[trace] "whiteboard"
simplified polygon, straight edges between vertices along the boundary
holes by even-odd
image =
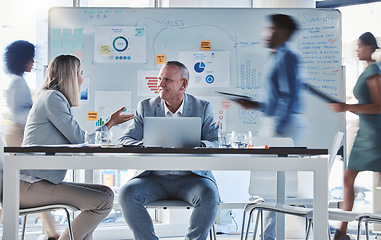
[[[111,113],[123,106],[127,106],[127,112],[135,113],[138,101],[157,95],[155,79],[161,66],[160,62],[166,60],[179,60],[185,63],[190,71],[190,81],[187,92],[212,103],[214,111],[214,116],[222,131],[243,130],[251,130],[257,136],[260,132],[261,112],[254,110],[248,111],[216,94],[216,90],[246,95],[258,99],[263,95],[263,70],[270,53],[262,39],[263,30],[268,25],[267,16],[276,13],[288,14],[294,17],[300,23],[300,31],[293,35],[292,43],[302,56],[306,82],[338,100],[344,101],[344,84],[342,72],[341,15],[339,11],[332,9],[268,9],[153,8],[52,8],[49,12],[49,37],[48,56],[49,60],[60,54],[73,54],[80,57],[86,80],[83,92],[84,99],[80,107],[73,109],[73,113],[84,130],[91,130],[105,122]],[[304,90],[303,94],[306,112],[310,127],[309,137],[306,146],[317,148],[329,148],[336,130],[345,131],[345,114],[332,113],[323,101]],[[123,124],[113,128],[115,141],[120,136],[127,125]],[[201,50],[201,41],[210,41],[210,50]],[[97,120],[88,118],[88,112],[97,112]],[[104,96],[96,100],[95,96]]]

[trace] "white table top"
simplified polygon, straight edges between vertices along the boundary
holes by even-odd
[[[215,149],[217,151],[195,149],[196,153],[191,150],[184,151],[174,150],[164,151],[160,153],[154,152],[127,152],[115,149],[109,150],[91,150],[86,154],[99,151],[93,155],[79,154],[74,156],[66,155],[44,155],[5,156],[4,165],[4,239],[16,239],[18,232],[18,212],[19,192],[19,169],[108,169],[171,170],[206,170],[251,171],[314,171],[314,206],[316,210],[314,217],[314,239],[326,239],[326,235],[317,233],[326,233],[328,228],[328,159],[326,155],[317,155],[313,157],[300,157],[305,156],[319,154],[326,154],[327,150],[316,151],[311,149],[288,148],[288,154],[284,153],[285,148],[264,152],[262,148],[258,151],[233,151],[225,153],[226,149],[222,151]],[[21,150],[39,152],[37,149],[20,148]],[[284,188],[284,181],[282,186],[278,186],[278,190]],[[5,148],[9,153],[14,148]],[[80,153],[79,149],[70,151]]]

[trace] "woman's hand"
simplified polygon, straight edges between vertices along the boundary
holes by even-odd
[[[111,115],[110,120],[105,124],[109,130],[112,126],[123,123],[130,120],[134,118],[134,114],[120,114],[127,108],[123,107]]]
[[[348,110],[348,105],[344,103],[331,103],[327,105],[331,108],[332,111],[337,112],[344,112]]]

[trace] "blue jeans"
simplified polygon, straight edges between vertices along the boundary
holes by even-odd
[[[276,238],[276,212],[270,211],[263,211],[264,221],[264,240],[275,240]]]
[[[157,240],[158,238],[155,234],[152,221],[144,205],[157,200],[173,199],[183,200],[192,204],[194,208],[190,220],[190,226],[185,239],[189,240],[206,239],[209,231],[215,220],[219,205],[219,194],[218,189],[215,183],[209,179],[197,175],[190,172],[190,174],[183,176],[172,175],[158,176],[153,174],[143,177],[138,177],[131,180],[121,188],[118,199],[126,222],[132,231],[136,240]]]

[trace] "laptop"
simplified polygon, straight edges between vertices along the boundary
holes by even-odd
[[[180,148],[187,148],[196,147],[200,146],[201,136],[201,117],[144,117],[143,142],[143,146],[148,147]]]

